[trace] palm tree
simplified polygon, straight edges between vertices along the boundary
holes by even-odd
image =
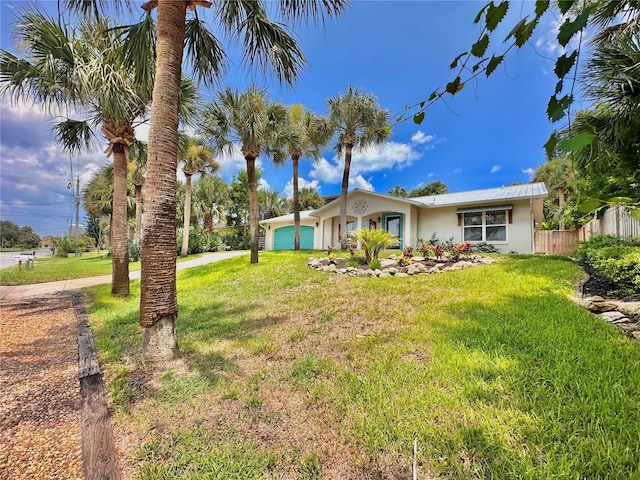
[[[381,145],[389,136],[391,129],[389,125],[389,113],[378,105],[376,97],[349,86],[345,93],[327,100],[329,109],[329,118],[332,125],[338,134],[336,150],[340,156],[343,152],[345,156],[340,198],[340,242],[343,249],[347,247],[347,196],[353,147],[363,149],[369,146]]]
[[[213,232],[214,218],[224,218],[229,201],[229,187],[220,176],[203,175],[193,184],[193,209],[196,215],[202,219],[204,228],[209,233]]]
[[[90,147],[94,127],[99,126],[108,143],[107,156],[113,156],[113,201],[111,222],[112,274],[112,296],[129,296],[129,276],[127,238],[127,152],[135,140],[133,120],[144,113],[150,100],[149,78],[135,77],[133,67],[121,57],[122,39],[115,31],[115,27],[105,20],[80,24],[78,29],[70,30],[33,9],[25,9],[16,27],[16,35],[27,47],[28,57],[23,59],[3,50],[0,55],[0,68],[3,90],[9,90],[15,98],[23,98],[49,106],[71,104],[86,116],[81,120],[68,118],[54,127],[59,142],[69,151],[76,152]],[[150,59],[141,60],[148,64]]]
[[[324,205],[325,203],[317,189],[310,186],[300,188],[299,197],[299,206],[300,210],[310,210],[317,209]]]
[[[286,109],[282,104],[271,102],[267,99],[266,92],[252,85],[244,92],[239,92],[230,88],[226,88],[218,92],[217,100],[205,107],[201,129],[203,135],[210,138],[212,144],[230,153],[234,147],[234,142],[239,142],[241,151],[246,161],[249,199],[249,219],[251,238],[251,263],[258,263],[259,235],[259,205],[257,193],[256,159],[262,153],[272,156],[275,163],[281,163],[286,155],[283,145],[274,142],[278,139],[279,125],[284,125],[287,113]]]
[[[261,190],[258,195],[259,196],[260,210],[260,218],[264,220],[265,219],[277,217],[286,214],[287,210],[287,202],[285,198],[281,196],[277,190]]]
[[[132,147],[129,152],[129,166],[131,173],[131,180],[134,186],[135,194],[135,226],[134,243],[139,245],[141,238],[142,224],[143,202],[142,189],[144,185],[144,181],[146,168],[147,152],[146,144],[138,140]]]
[[[156,75],[152,98],[163,98],[152,110],[149,138],[149,154],[146,179],[147,205],[141,256],[141,279],[140,324],[143,329],[143,355],[146,361],[152,363],[173,358],[177,352],[175,325],[178,311],[175,274],[176,228],[175,222],[177,181],[175,175],[177,168],[178,136],[178,108],[180,100],[180,86],[181,68],[185,46],[199,77],[207,85],[212,85],[226,65],[226,56],[217,38],[207,31],[197,14],[197,7],[214,7],[222,32],[231,38],[241,40],[246,63],[257,66],[265,73],[270,67],[282,83],[293,83],[306,61],[298,45],[282,24],[269,19],[264,0],[244,0],[212,3],[205,0],[150,0],[142,6],[148,12],[157,7],[157,24]],[[340,14],[348,0],[329,0],[321,2],[310,2],[302,0],[280,0],[277,6],[284,21],[321,20]],[[97,0],[66,0],[68,7],[86,14],[98,14],[106,2]],[[195,14],[187,21],[187,8]]]
[[[192,176],[197,173],[207,172],[208,171],[212,173],[219,169],[219,164],[214,160],[212,150],[208,147],[199,139],[191,137],[186,137],[180,145],[179,154],[179,158],[183,163],[183,171],[185,175],[185,201],[184,206],[183,235],[183,240],[181,250],[181,256],[185,257],[188,253],[191,210],[192,190]]]
[[[294,218],[294,250],[300,250],[300,213],[299,190],[299,161],[302,156],[310,156],[317,160],[320,156],[322,148],[326,146],[333,135],[333,131],[328,120],[304,109],[303,105],[297,104],[290,107],[285,135],[285,139],[292,162],[293,169],[292,184],[292,207]]]

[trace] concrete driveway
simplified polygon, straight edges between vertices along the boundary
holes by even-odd
[[[0,286],[0,300],[5,300],[16,299],[54,293],[64,291],[75,290],[92,286],[111,283],[111,275],[105,275],[101,276],[89,277],[36,284],[13,286]],[[195,259],[177,263],[177,270],[187,269],[243,255],[248,255],[249,251],[231,251],[229,252],[219,252],[211,253]],[[129,279],[140,279],[141,273],[139,270],[130,272]],[[15,255],[14,251],[11,255]]]

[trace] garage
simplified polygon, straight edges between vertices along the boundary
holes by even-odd
[[[294,246],[294,226],[286,226],[274,230],[274,250],[293,250]],[[300,249],[313,249],[314,232],[314,228],[309,226],[300,226]]]

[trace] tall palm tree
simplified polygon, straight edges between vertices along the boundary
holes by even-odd
[[[178,107],[180,99],[180,83],[183,54],[185,46],[200,79],[210,86],[226,66],[226,57],[218,39],[208,31],[198,16],[197,7],[214,8],[214,15],[227,37],[241,41],[247,65],[255,65],[264,72],[271,69],[282,83],[292,83],[306,63],[302,51],[282,24],[268,18],[265,0],[247,0],[212,2],[205,0],[150,0],[142,6],[148,13],[157,7],[157,25],[156,74],[153,97],[163,99],[152,109],[149,139],[149,154],[146,179],[147,205],[141,255],[141,279],[140,324],[143,329],[143,356],[147,362],[160,362],[174,357],[178,350],[175,328],[178,310],[176,290],[175,257],[176,246],[175,223],[177,182],[176,178],[178,143]],[[347,0],[308,1],[304,0],[280,0],[277,4],[283,21],[320,20],[338,15],[346,5]],[[66,0],[68,7],[86,14],[97,14],[107,2],[96,0]],[[193,11],[194,17],[187,21],[187,10]]]
[[[327,100],[328,104],[330,121],[338,136],[336,150],[339,155],[345,154],[344,167],[340,198],[340,242],[343,249],[347,247],[347,195],[353,148],[363,149],[370,146],[381,145],[390,136],[389,115],[388,111],[381,108],[376,97],[349,86],[345,92]]]
[[[68,118],[54,127],[59,142],[69,151],[76,152],[89,147],[93,136],[93,128],[99,126],[108,143],[107,156],[113,156],[113,201],[111,222],[112,274],[112,296],[129,296],[129,277],[127,237],[127,152],[135,140],[133,120],[144,113],[150,101],[150,78],[143,79],[134,75],[134,69],[120,54],[123,40],[115,31],[116,27],[105,20],[80,23],[78,29],[69,29],[33,9],[24,9],[16,25],[16,35],[27,48],[27,58],[20,58],[6,51],[0,52],[0,68],[3,90],[8,90],[16,98],[23,98],[50,106],[72,105],[85,117],[79,120]],[[142,58],[142,62],[150,63],[150,58]]]
[[[328,144],[333,134],[330,122],[325,117],[321,117],[310,111],[306,111],[302,105],[298,104],[290,106],[288,113],[288,120],[285,135],[285,140],[292,162],[293,171],[292,180],[292,207],[294,218],[294,250],[300,250],[300,213],[299,190],[299,161],[302,156],[311,156],[316,160],[320,157],[321,149]]]
[[[210,138],[212,144],[229,153],[234,149],[234,142],[237,142],[246,161],[249,199],[249,219],[251,239],[251,263],[258,263],[259,235],[259,205],[257,191],[256,160],[260,154],[271,155],[275,163],[283,163],[286,153],[283,144],[277,144],[279,127],[285,124],[287,111],[282,104],[269,101],[265,91],[252,85],[244,93],[228,88],[218,91],[216,100],[205,107],[200,128],[203,136]]]
[[[184,257],[188,254],[192,196],[192,175],[199,173],[208,172],[213,173],[219,169],[219,164],[214,160],[212,149],[206,146],[202,140],[191,137],[187,137],[180,143],[179,156],[179,160],[183,162],[183,172],[185,175],[185,201],[184,205],[183,236],[183,240],[181,250],[181,256]]]

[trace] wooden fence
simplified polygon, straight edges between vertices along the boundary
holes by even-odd
[[[567,230],[561,231],[542,230],[534,232],[535,253],[542,253],[550,255],[573,255],[577,247],[579,236],[579,230]]]
[[[640,236],[640,221],[631,217],[627,211],[621,206],[615,206],[605,211],[601,218],[597,218],[592,220],[580,228],[580,241],[589,240],[593,235],[600,234],[607,234],[616,236],[622,238],[627,238]]]
[[[605,211],[601,218],[597,218],[592,220],[580,228],[575,230],[557,231],[536,231],[534,236],[535,252],[538,253],[565,255],[570,256],[574,254],[579,242],[589,240],[593,235],[600,234],[604,234],[613,235],[622,238],[627,238],[640,236],[640,221],[634,219],[626,212],[622,206],[616,206]]]

